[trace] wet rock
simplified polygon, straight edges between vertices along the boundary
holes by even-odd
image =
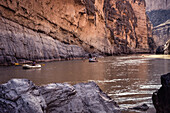
[[[131,108],[128,109],[131,109],[143,111],[147,111],[149,108],[147,104],[145,104]]]
[[[170,93],[170,73],[166,74],[161,76],[161,84],[162,84],[161,88],[157,91],[153,93],[152,98],[153,103],[155,108],[156,108],[156,112],[159,113],[169,113],[170,109],[170,95],[169,97]]]
[[[61,112],[68,113],[76,112],[80,113],[84,112],[89,113],[93,112],[96,113],[100,112],[105,113],[119,113],[120,109],[116,102],[109,97],[104,93],[101,90],[94,82],[76,84],[76,85],[72,86],[68,84],[53,83],[39,87],[34,85],[32,82],[26,79],[13,79],[4,84],[0,85],[0,112],[5,113],[14,113],[18,112],[27,113],[47,113],[45,112],[52,113],[56,113]]]

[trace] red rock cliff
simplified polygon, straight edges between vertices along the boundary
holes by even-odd
[[[41,59],[39,60],[45,59],[68,58],[84,56],[86,52],[95,53],[102,53],[110,55],[115,54],[127,53],[144,52],[149,52],[151,48],[148,43],[148,38],[152,36],[150,25],[148,21],[147,17],[145,13],[145,0],[59,0],[55,1],[49,0],[0,0],[0,23],[1,27],[0,36],[0,43],[2,43],[0,48],[0,60],[2,63],[6,61],[8,62],[17,61],[18,59],[22,60]]]

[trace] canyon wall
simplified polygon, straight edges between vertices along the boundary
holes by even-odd
[[[158,10],[162,10],[160,9],[165,10],[166,10],[170,9],[170,0],[145,0],[146,2],[146,11]]]
[[[0,44],[0,64],[19,62],[23,62],[35,59],[38,60],[70,59],[74,58],[83,57],[88,53],[94,53],[110,55],[117,54],[128,53],[147,52],[151,52],[154,48],[154,42],[152,38],[151,25],[145,13],[145,0],[60,0],[56,1],[46,0],[41,1],[33,0],[1,0],[0,3]]]
[[[170,26],[170,0],[146,0],[146,8],[147,14],[153,26],[153,37],[157,46],[159,47],[165,44],[168,39],[170,39],[169,33],[170,31],[169,32]]]
[[[166,22],[159,25],[153,28],[153,35],[155,42],[158,46],[165,45],[165,44],[170,38],[170,19],[166,21]]]

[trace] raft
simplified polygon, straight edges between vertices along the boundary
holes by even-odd
[[[26,64],[25,63],[22,67],[24,68],[22,69],[34,69],[41,68],[41,66],[42,65],[38,64],[34,66]]]
[[[89,58],[89,62],[99,62],[94,58]]]

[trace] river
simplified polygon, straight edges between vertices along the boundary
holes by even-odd
[[[152,95],[155,91],[161,87],[160,82],[160,76],[169,72],[170,72],[170,59],[153,58],[149,57],[143,57],[143,55],[131,55],[127,56],[115,56],[102,58],[98,58],[99,62],[89,63],[88,60],[61,61],[43,63],[41,69],[37,69],[25,70],[20,66],[12,66],[6,67],[0,66],[0,84],[4,83],[13,78],[26,78],[31,80],[37,85],[41,85],[50,83],[54,82],[55,83],[62,83],[66,82],[72,84],[83,82],[95,81],[100,87],[100,88],[116,101],[121,107],[131,107],[139,105],[146,103],[150,108],[146,113],[154,113],[155,111],[152,102]],[[135,113],[138,111],[132,111],[131,113]]]

